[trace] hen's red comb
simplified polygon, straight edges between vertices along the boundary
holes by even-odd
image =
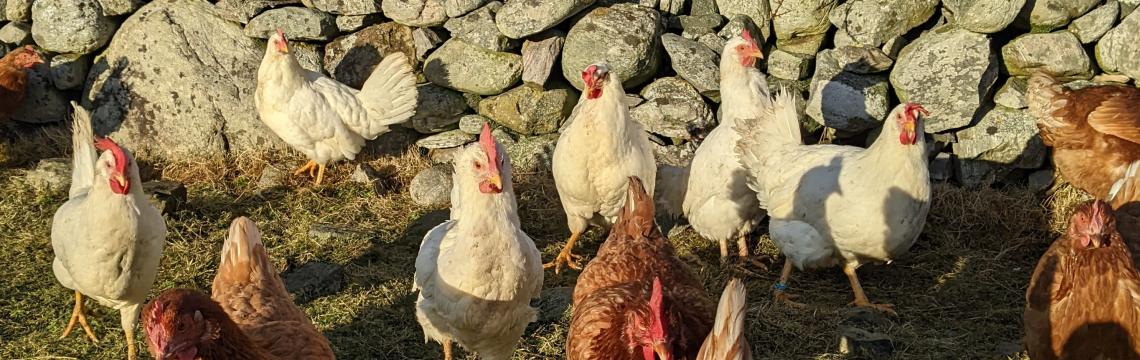
[[[489,164],[492,168],[497,168],[498,160],[497,147],[492,132],[491,128],[488,123],[484,123],[479,139],[480,146],[482,147],[488,158]]]
[[[118,172],[125,172],[127,162],[125,152],[119,145],[109,138],[96,136],[95,146],[98,151],[111,151],[115,161],[115,167]]]
[[[663,310],[663,290],[660,278],[655,276],[652,289],[650,301],[649,302],[651,323],[649,331],[652,339],[663,339],[665,335],[665,322]]]

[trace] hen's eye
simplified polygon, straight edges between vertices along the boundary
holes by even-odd
[[[479,162],[474,162],[474,165],[476,169],[482,169],[482,164]]]
[[[185,331],[186,327],[185,323],[181,323],[181,322],[177,324],[176,329],[179,332]]]

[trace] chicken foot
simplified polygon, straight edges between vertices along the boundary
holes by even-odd
[[[786,286],[790,277],[793,268],[793,264],[790,260],[786,259],[785,260],[780,279],[774,286],[773,295],[775,301],[782,303],[792,308],[799,309],[803,309],[807,307],[806,304],[800,303],[792,300],[798,296],[786,292]]]
[[[893,305],[889,304],[877,304],[871,303],[865,294],[861,286],[856,273],[856,269],[854,266],[844,265],[843,269],[849,280],[853,290],[855,298],[852,302],[847,305],[852,306],[863,307],[873,309],[897,316],[897,314],[893,309]]]
[[[452,341],[449,339],[443,342],[442,347],[443,345],[444,360],[451,360],[452,358]]]
[[[135,343],[134,330],[142,309],[142,304],[131,305],[120,309],[120,319],[126,340],[128,351],[128,360],[137,360],[137,347]]]
[[[88,323],[84,313],[83,300],[82,294],[79,291],[75,291],[75,303],[71,317],[68,324],[60,338],[61,339],[66,338],[74,327],[77,321],[80,323],[89,339],[93,342],[98,343],[98,341],[93,331]]]
[[[769,271],[768,267],[764,262],[771,258],[765,255],[751,255],[747,243],[748,235],[741,235],[738,239],[738,254],[735,266],[742,271],[750,272],[747,266],[751,266],[759,269],[765,272]],[[721,258],[722,265],[726,263],[728,258],[728,243],[727,239],[722,239],[718,241],[720,246]]]
[[[544,264],[544,269],[554,268],[557,275],[560,271],[563,264],[574,270],[579,270],[582,268],[575,262],[582,257],[572,253],[572,249],[581,233],[573,232],[572,233],[566,244],[560,252],[554,261]]]
[[[294,175],[301,175],[307,171],[310,177],[316,177],[315,185],[318,186],[321,184],[325,170],[326,166],[322,164],[317,164],[315,160],[310,160],[304,165],[295,170]]]

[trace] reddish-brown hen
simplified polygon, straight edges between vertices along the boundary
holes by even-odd
[[[1081,205],[1073,216],[1066,234],[1054,242],[1038,263],[1026,293],[1026,307],[1023,317],[1025,329],[1025,345],[1032,359],[1140,359],[1140,291],[1140,278],[1123,239],[1118,232],[1114,211],[1104,201],[1094,200]]]
[[[626,201],[607,240],[579,277],[573,295],[573,315],[567,342],[567,359],[636,359],[653,360],[655,355],[660,359],[694,359],[711,327],[716,307],[704,288],[675,255],[672,246],[655,225],[653,201],[637,177],[630,177]]]
[[[0,59],[0,120],[7,120],[19,107],[25,97],[27,78],[27,70],[37,64],[43,64],[42,60],[31,44],[10,52]]]
[[[1065,180],[1098,198],[1105,199],[1112,184],[1123,176],[1130,163],[1140,159],[1140,113],[1135,110],[1140,101],[1140,89],[1121,85],[1102,85],[1073,90],[1063,87],[1056,79],[1042,72],[1036,72],[1030,77],[1026,97],[1030,112],[1038,119],[1037,124],[1046,145],[1053,147],[1053,158],[1055,165]]]
[[[198,291],[186,289],[171,289],[163,292],[149,303],[143,311],[142,322],[146,332],[148,348],[154,358],[160,360],[209,360],[216,359],[257,360],[270,359],[269,354],[255,344],[222,309],[215,301]]]

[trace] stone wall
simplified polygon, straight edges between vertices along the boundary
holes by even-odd
[[[539,171],[548,167],[557,132],[576,103],[582,83],[578,73],[588,64],[605,58],[631,94],[631,114],[651,132],[661,163],[683,166],[702,137],[716,124],[719,96],[717,63],[725,40],[747,28],[764,45],[770,85],[801,91],[805,128],[835,142],[862,145],[874,137],[889,108],[901,101],[919,101],[932,113],[925,126],[932,137],[932,177],[972,186],[1051,178],[1044,148],[1022,96],[1028,71],[1042,66],[1078,87],[1098,82],[1134,82],[1140,75],[1140,15],[1133,0],[1001,0],[457,0],[161,0],[0,0],[0,42],[7,48],[34,42],[49,61],[30,75],[28,99],[14,120],[41,125],[65,120],[68,100],[79,100],[94,113],[98,133],[111,133],[144,158],[186,158],[285,148],[257,119],[253,97],[256,73],[269,34],[279,27],[287,34],[303,66],[358,87],[383,55],[399,53],[411,59],[421,77],[419,109],[402,134],[443,162],[455,147],[473,141],[482,121],[492,121],[520,171]]]

